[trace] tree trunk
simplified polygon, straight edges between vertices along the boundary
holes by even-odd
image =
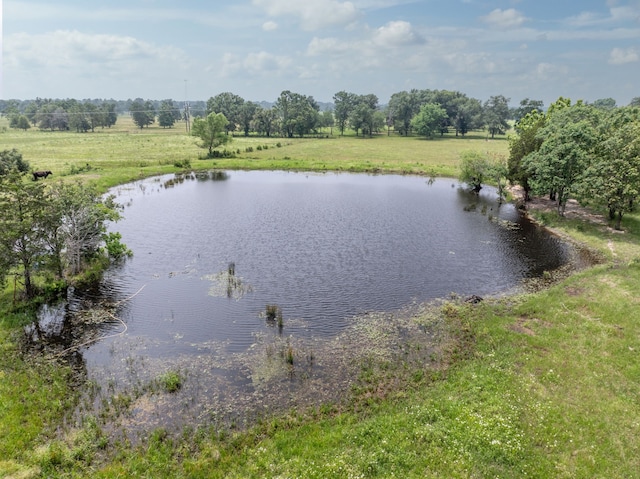
[[[621,230],[621,223],[623,215],[623,214],[622,210],[619,210],[617,216],[614,228],[618,231]]]

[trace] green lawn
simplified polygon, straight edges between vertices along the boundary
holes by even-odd
[[[145,444],[109,443],[95,419],[88,417],[80,428],[56,430],[74,399],[67,368],[48,359],[23,357],[17,350],[22,327],[31,315],[11,309],[11,288],[6,289],[0,323],[0,477],[160,477],[227,478],[270,477],[297,478],[356,477],[405,478],[640,477],[640,217],[632,214],[623,221],[624,233],[613,232],[604,225],[561,219],[546,213],[538,218],[565,236],[586,244],[606,258],[604,263],[578,273],[538,293],[487,301],[476,306],[446,301],[437,311],[450,340],[442,366],[404,370],[406,364],[382,365],[372,374],[363,367],[362,382],[350,402],[265,419],[248,431],[200,430],[178,438],[158,429]],[[238,138],[226,148],[241,149],[238,159],[200,161],[201,150],[180,129],[136,131],[121,121],[115,131],[90,134],[6,131],[0,134],[0,148],[18,148],[33,167],[54,170],[54,177],[93,179],[103,186],[153,173],[176,171],[174,159],[189,159],[193,167],[317,169],[455,175],[460,151],[473,149],[506,156],[508,141],[450,137],[434,140],[400,137],[295,139]],[[397,388],[384,387],[397,376],[405,378]],[[426,322],[434,318],[417,316],[411,321]],[[92,169],[80,171],[88,162]]]

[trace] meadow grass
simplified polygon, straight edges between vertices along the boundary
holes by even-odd
[[[355,137],[352,132],[344,136],[322,134],[312,138],[254,137],[235,136],[224,148],[235,153],[235,158],[206,159],[206,151],[198,147],[196,138],[187,135],[182,124],[170,129],[153,126],[140,129],[128,117],[120,116],[115,126],[86,133],[39,131],[35,129],[24,131],[10,129],[0,133],[0,149],[17,148],[34,170],[52,170],[54,177],[79,178],[85,181],[93,181],[103,189],[144,177],[182,170],[174,164],[187,160],[193,169],[249,169],[368,172],[414,174],[457,177],[460,152],[467,150],[476,150],[486,154],[507,157],[507,138],[489,140],[484,133],[472,133],[463,138],[452,135],[428,140],[423,138],[381,134],[373,137]]]
[[[485,301],[478,305],[448,302],[441,307],[454,341],[446,368],[410,371],[413,380],[385,394],[369,394],[384,377],[366,375],[370,385],[366,395],[355,391],[352,404],[331,405],[264,419],[247,431],[185,430],[184,437],[174,437],[159,428],[143,445],[107,444],[90,417],[80,430],[57,438],[54,432],[75,399],[68,367],[49,360],[22,355],[18,349],[20,329],[32,319],[31,312],[12,309],[10,291],[6,290],[0,325],[0,477],[187,477],[198,478],[297,477],[314,478],[337,477],[423,478],[460,477],[637,477],[640,470],[640,273],[640,217],[632,214],[623,220],[624,234],[602,225],[558,218],[554,213],[540,213],[537,219],[566,237],[587,245],[607,259],[604,263],[579,272],[541,292]],[[35,168],[59,169],[59,176],[91,180],[104,187],[141,176],[177,170],[174,159],[188,159],[194,168],[281,168],[456,175],[459,151],[473,149],[506,156],[506,140],[485,141],[484,137],[428,140],[395,137],[357,138],[353,136],[309,139],[238,138],[228,147],[242,150],[236,159],[200,160],[201,150],[178,128],[168,132],[158,128],[129,131],[124,120],[115,130],[90,134],[6,131],[0,134],[0,149],[17,147]]]

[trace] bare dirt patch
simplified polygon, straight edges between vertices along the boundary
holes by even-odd
[[[545,328],[550,327],[550,324],[544,321],[534,318],[521,317],[514,323],[507,327],[512,331],[530,336],[536,336],[536,329],[541,328]]]

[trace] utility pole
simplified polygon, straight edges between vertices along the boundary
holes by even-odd
[[[191,133],[190,132],[190,115],[188,98],[187,93],[187,84],[188,80],[186,79],[184,80],[185,84],[185,93],[184,112],[184,116],[187,134]]]

